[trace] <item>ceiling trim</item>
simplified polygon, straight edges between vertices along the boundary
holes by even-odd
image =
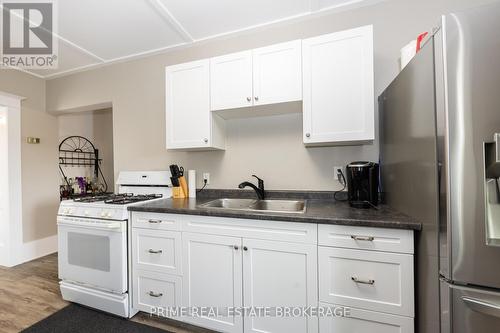
[[[104,67],[113,64],[120,63],[151,56],[164,53],[185,47],[187,47],[197,44],[193,43],[186,42],[165,47],[133,54],[122,57],[116,58],[100,63],[86,65],[63,71],[56,73],[46,75],[41,78],[51,79],[60,77],[97,68]]]
[[[162,17],[171,27],[175,29],[178,34],[187,42],[193,42],[194,38],[190,34],[183,26],[173,15],[163,3],[159,0],[149,0],[149,2],[159,13]]]
[[[105,59],[100,57],[84,48],[59,35],[58,34],[54,34],[55,37],[66,44],[84,53],[89,56],[90,56],[99,61],[103,63],[107,61]]]
[[[101,63],[86,65],[71,69],[47,75],[41,75],[22,69],[22,71],[44,79],[52,79],[117,63],[129,61],[140,58],[170,52],[178,49],[196,45],[213,40],[234,37],[263,29],[272,26],[284,25],[315,18],[334,13],[342,12],[376,4],[388,0],[352,0],[348,2],[319,9],[319,0],[310,0],[311,11],[247,27],[209,36],[199,39],[194,39],[164,5],[160,0],[149,0],[148,2],[157,9],[161,10],[160,14],[186,41],[186,42],[146,51],[106,60],[97,56],[76,44],[56,35],[69,45],[101,61]],[[318,8],[314,9],[316,5]]]

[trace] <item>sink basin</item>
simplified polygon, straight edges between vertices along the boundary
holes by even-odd
[[[293,201],[289,200],[257,200],[251,207],[252,210],[267,211],[272,212],[303,213],[305,210],[305,202],[300,200]]]
[[[232,199],[224,198],[222,199],[218,199],[208,202],[204,204],[200,205],[200,207],[210,208],[233,209],[246,209],[248,208],[258,200],[252,199]]]
[[[305,201],[299,200],[265,200],[243,199],[234,199],[225,198],[221,199],[217,199],[198,206],[204,208],[240,210],[266,212],[285,213],[304,213],[306,209]]]

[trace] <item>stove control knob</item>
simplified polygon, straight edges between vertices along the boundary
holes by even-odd
[[[112,216],[112,213],[109,212],[105,215],[109,218],[113,217]]]
[[[86,210],[84,213],[85,216],[88,216],[89,215],[89,211]]]
[[[105,217],[106,215],[107,214],[103,211],[102,213],[101,211],[101,217]]]

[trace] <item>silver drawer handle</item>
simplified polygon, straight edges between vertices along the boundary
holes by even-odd
[[[370,242],[374,240],[374,237],[370,236],[364,236],[350,235],[351,239],[358,241],[370,241]]]
[[[157,220],[152,219],[148,220],[149,223],[156,224],[162,223],[162,222],[161,220]]]
[[[162,252],[162,250],[157,250],[149,249],[149,250],[148,252],[152,254],[161,254]]]
[[[375,282],[376,281],[372,279],[366,280],[356,278],[358,277],[352,276],[351,279],[353,282],[361,284],[373,285]]]
[[[161,293],[156,293],[152,291],[149,291],[148,295],[152,297],[157,297],[155,298],[161,297],[164,295]]]

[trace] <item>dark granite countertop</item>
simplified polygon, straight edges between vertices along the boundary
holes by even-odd
[[[403,229],[421,230],[421,223],[410,217],[396,211],[385,205],[380,205],[375,209],[357,209],[350,207],[346,201],[337,201],[333,199],[333,192],[304,192],[272,191],[267,194],[268,198],[281,199],[306,199],[306,213],[278,213],[223,209],[203,208],[199,205],[218,198],[233,197],[251,198],[254,193],[249,191],[235,191],[211,190],[195,199],[164,199],[131,206],[127,209],[131,211],[195,215],[250,219],[283,221],[307,223],[330,224]]]

